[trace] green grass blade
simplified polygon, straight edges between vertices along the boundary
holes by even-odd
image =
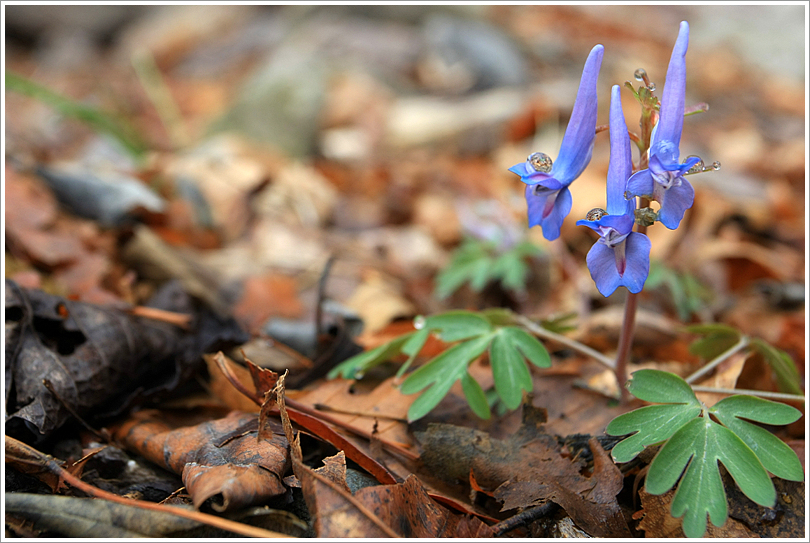
[[[78,120],[85,123],[95,131],[107,134],[115,138],[135,157],[140,159],[148,148],[135,130],[122,121],[114,119],[112,116],[97,109],[74,101],[32,81],[16,73],[5,71],[5,86],[6,90],[20,93],[35,99],[51,107],[64,116]]]

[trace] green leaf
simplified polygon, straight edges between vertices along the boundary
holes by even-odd
[[[801,417],[801,412],[791,406],[751,396],[737,395],[725,398],[713,406],[710,411],[720,422],[736,434],[757,456],[767,470],[776,476],[788,480],[801,481],[805,478],[801,462],[796,454],[787,444],[765,429],[741,419],[746,419],[773,425],[781,425],[793,423]]]
[[[117,120],[108,114],[90,106],[76,102],[34,82],[20,75],[7,70],[5,74],[5,86],[6,90],[18,92],[38,100],[54,109],[64,116],[84,122],[97,132],[105,133],[115,138],[136,158],[141,158],[148,148],[134,129],[121,120]]]
[[[709,417],[700,417],[693,420],[679,429],[662,448],[650,465],[645,485],[648,492],[657,496],[666,492],[676,483],[685,467],[685,472],[673,499],[670,513],[677,518],[683,516],[683,530],[688,537],[701,537],[706,532],[707,514],[714,526],[723,526],[728,514],[726,497],[717,461],[722,462],[742,491],[755,502],[766,507],[772,507],[775,503],[775,490],[769,476],[755,454],[734,432],[714,422]]]
[[[490,250],[487,244],[476,240],[468,239],[454,252],[452,259],[446,268],[439,273],[436,279],[435,296],[440,299],[446,298],[474,276],[477,263],[483,258],[487,258]]]
[[[521,292],[525,291],[526,283],[526,278],[529,272],[529,268],[522,256],[514,251],[504,253],[492,263],[491,274],[493,278],[500,279],[502,286],[506,289],[517,292]]]
[[[421,329],[411,335],[403,345],[400,352],[409,356],[408,360],[400,367],[396,374],[397,378],[401,377],[408,369],[424,346],[428,338],[431,330],[424,326]]]
[[[667,372],[649,369],[632,372],[631,379],[626,386],[628,390],[636,397],[645,401],[657,403],[680,403],[694,405],[700,405],[694,393],[688,383],[677,375]]]
[[[511,340],[510,335],[503,332],[509,328],[503,328],[495,336],[490,346],[490,359],[494,380],[495,388],[505,405],[510,409],[516,409],[522,401],[522,390],[531,391],[533,386],[532,379],[523,357]]]
[[[634,458],[648,446],[662,442],[670,437],[699,414],[701,409],[697,401],[693,404],[671,404],[648,406],[618,416],[609,423],[605,431],[609,435],[618,436],[632,433],[633,435],[617,444],[610,453],[616,462],[628,462]]]
[[[480,292],[487,285],[489,281],[493,279],[493,272],[494,262],[492,258],[487,256],[475,261],[470,268],[470,288],[475,292]]]
[[[439,336],[442,341],[449,343],[478,336],[489,333],[493,331],[493,327],[487,319],[474,312],[462,311],[453,311],[429,317],[425,320],[425,327],[434,330],[438,331]]]
[[[793,394],[802,394],[801,383],[796,365],[789,355],[783,351],[775,348],[761,339],[756,338],[751,340],[752,346],[762,355],[764,359],[772,368],[776,376],[778,388],[781,392],[785,392]]]
[[[735,345],[743,335],[735,328],[721,324],[702,324],[684,327],[686,331],[695,334],[705,336],[704,338],[694,341],[689,348],[689,352],[694,355],[699,356],[705,360],[710,360],[715,358]]]
[[[424,416],[438,404],[449,391],[453,384],[464,376],[468,364],[483,353],[492,339],[494,332],[456,345],[448,349],[415,371],[401,384],[400,391],[404,394],[412,394],[429,387],[411,406],[408,412],[409,421],[416,420]]]
[[[493,326],[504,326],[513,324],[515,321],[515,315],[511,310],[503,308],[489,308],[480,312],[480,315],[487,319]]]
[[[485,394],[479,383],[466,371],[461,380],[463,391],[470,407],[477,416],[485,420],[489,419],[491,414],[487,399]]]
[[[354,379],[357,373],[361,372],[385,362],[394,356],[400,353],[403,346],[415,333],[408,333],[374,349],[360,353],[342,362],[330,370],[327,376],[331,380],[339,375],[348,379]]]
[[[535,337],[521,328],[513,327],[504,327],[501,331],[520,351],[528,360],[536,366],[542,368],[547,368],[551,366],[551,359],[549,353],[540,341]]]
[[[562,334],[569,331],[576,330],[576,324],[568,324],[574,320],[579,316],[575,311],[551,318],[542,320],[540,324],[545,329],[555,333]]]

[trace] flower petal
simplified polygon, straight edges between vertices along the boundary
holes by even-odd
[[[625,200],[625,193],[627,186],[627,181],[632,172],[632,161],[629,134],[627,128],[621,104],[621,88],[617,85],[613,85],[611,93],[610,120],[610,154],[609,167],[607,175],[607,212],[611,215],[622,215],[628,213],[632,213],[635,208],[635,199]]]
[[[586,256],[586,262],[592,278],[598,290],[603,296],[608,297],[621,285],[621,279],[616,268],[615,255],[614,250],[601,243],[596,242]]]
[[[533,186],[527,186],[525,192],[528,208],[529,227],[540,225],[544,236],[548,240],[558,239],[563,220],[571,212],[572,202],[570,191],[564,187],[556,191],[541,191],[536,193]],[[549,198],[554,198],[552,205],[549,209]]]
[[[546,172],[539,172],[527,161],[516,164],[509,169],[509,171],[520,176],[520,180],[528,185],[547,184],[543,181],[550,179],[554,182],[551,183],[561,187],[563,185]]]
[[[597,45],[591,51],[586,61],[569,123],[566,130],[557,159],[553,162],[552,175],[567,186],[578,177],[588,164],[591,158],[595,134],[597,115],[597,90],[596,85],[602,60],[604,49],[603,45]]]
[[[664,197],[660,201],[661,207],[659,213],[659,219],[662,224],[669,229],[673,230],[677,228],[684,215],[686,209],[692,206],[694,199],[694,190],[691,185],[685,178],[681,177],[681,184],[670,188],[664,192]]]
[[[621,215],[605,215],[598,221],[600,225],[614,228],[619,234],[623,235],[632,231],[635,221],[634,213],[632,213]]]
[[[634,173],[629,179],[627,185],[627,192],[633,196],[651,196],[653,193],[653,189],[654,181],[651,173],[648,168]]]
[[[679,33],[671,56],[661,100],[660,117],[653,144],[660,141],[669,141],[678,149],[682,131],[685,105],[686,71],[685,56],[688,48],[689,24],[684,20],[680,25]]]
[[[598,233],[599,233],[599,229],[600,223],[599,221],[592,221],[585,219],[577,220],[575,224],[579,226],[585,226],[589,228]]]
[[[637,293],[642,290],[649,273],[651,242],[645,234],[634,232],[625,239],[625,248],[626,268],[624,274],[621,278],[621,285],[627,287],[630,292]]]

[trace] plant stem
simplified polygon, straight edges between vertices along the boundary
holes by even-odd
[[[638,302],[637,295],[629,291],[625,303],[625,311],[619,339],[615,364],[615,372],[618,383],[621,396],[621,402],[626,403],[629,399],[629,393],[624,385],[627,380],[627,366],[635,328],[635,320]],[[637,232],[646,234],[647,227],[641,224],[637,224]],[[640,203],[641,208],[649,207],[649,200],[645,198],[641,198]]]
[[[574,350],[579,352],[596,360],[608,368],[615,371],[615,363],[613,360],[599,352],[581,343],[556,333],[550,331],[535,323],[524,316],[515,314],[514,319],[525,328],[537,336],[546,339],[554,341]]]
[[[685,381],[690,384],[709,372],[710,371],[737,352],[748,346],[749,342],[748,336],[743,335],[737,343],[726,351],[722,353],[697,371],[685,378]]]
[[[637,307],[637,295],[628,291],[625,307],[624,317],[621,330],[615,364],[615,373],[618,383],[621,396],[621,402],[626,403],[629,398],[629,393],[624,385],[627,380],[627,363],[632,344],[635,325],[635,319]]]
[[[692,390],[696,392],[702,392],[722,394],[733,395],[749,395],[778,400],[798,401],[804,403],[805,401],[805,396],[793,394],[745,389],[734,389],[718,388],[703,386],[692,386]]]

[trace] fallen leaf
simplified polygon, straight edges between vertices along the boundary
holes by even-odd
[[[524,425],[507,440],[491,439],[485,432],[442,424],[430,424],[427,431],[416,434],[424,450],[422,461],[434,473],[439,473],[447,480],[466,481],[471,470],[480,488],[494,491],[495,498],[504,503],[502,510],[523,508],[541,504],[551,500],[563,507],[580,527],[592,535],[599,537],[630,536],[615,497],[622,488],[623,478],[617,468],[595,440],[590,441],[594,457],[594,472],[589,478],[579,472],[586,466],[582,459],[572,460],[564,456],[557,437],[544,433],[541,424],[545,421],[541,411],[524,405]],[[533,412],[540,412],[540,418]]]
[[[196,315],[194,328],[187,332],[168,324],[135,317],[124,311],[65,299],[36,290],[26,290],[7,280],[5,302],[7,334],[6,341],[7,432],[16,435],[35,433],[34,438],[41,438],[61,426],[74,412],[81,416],[112,416],[136,402],[174,389],[189,378],[200,366],[202,353],[213,347],[230,345],[243,338],[243,333],[231,323],[217,318],[208,311],[195,309],[187,296],[176,283],[168,284],[156,294],[149,305],[163,309]],[[45,379],[50,381],[57,397],[42,384]]]
[[[161,413],[154,411],[140,411],[131,419],[121,424],[114,432],[114,437],[127,447],[157,464],[180,474],[195,506],[199,509],[207,500],[212,499],[211,508],[220,512],[262,502],[286,492],[282,480],[289,461],[288,443],[279,425],[270,421],[273,430],[270,440],[257,440],[258,422],[255,414],[233,411],[227,417],[191,427],[173,429],[161,421]]]

